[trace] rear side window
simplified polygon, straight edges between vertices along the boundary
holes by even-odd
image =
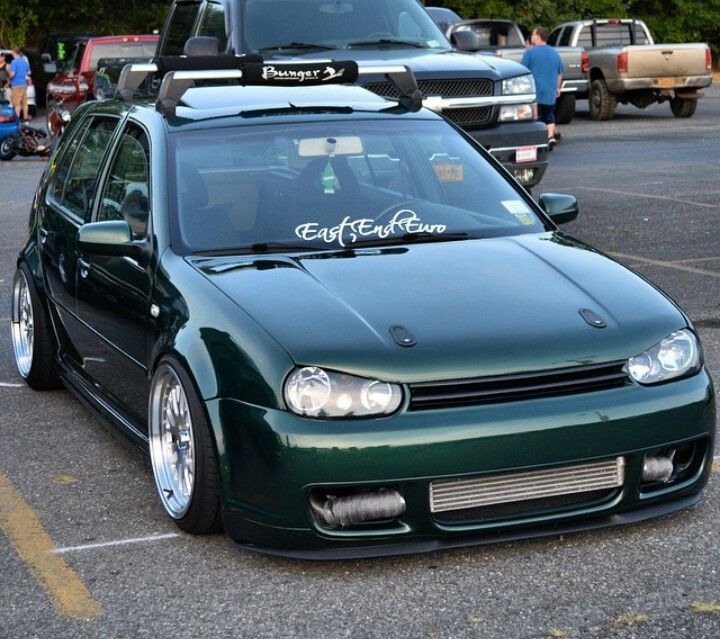
[[[88,120],[79,125],[70,141],[61,156],[54,169],[54,173],[53,182],[50,191],[52,198],[59,203],[62,201],[64,191],[72,163],[89,124]]]
[[[182,55],[184,52],[184,47],[187,40],[194,34],[192,33],[200,8],[200,4],[195,2],[189,3],[176,4],[173,12],[168,30],[166,34],[162,50],[162,55]]]
[[[203,36],[209,36],[217,38],[219,42],[219,49],[221,52],[225,51],[227,44],[227,38],[225,26],[225,14],[223,6],[217,3],[212,2],[207,5],[199,28],[198,35]]]
[[[106,221],[119,220],[128,222],[137,240],[146,236],[149,212],[149,144],[146,134],[138,126],[130,124],[123,133],[104,187],[98,214],[98,221]]]
[[[94,118],[87,129],[75,154],[66,176],[62,197],[58,197],[58,192],[54,191],[55,200],[76,217],[85,221],[89,220],[92,207],[97,180],[104,157],[109,145],[117,124],[117,120],[110,118]]]
[[[548,38],[547,43],[552,46],[557,46],[558,42],[559,36],[561,29],[556,29],[550,34]]]
[[[568,26],[570,27],[566,27],[559,40],[559,46],[569,46],[573,30],[573,26]]]

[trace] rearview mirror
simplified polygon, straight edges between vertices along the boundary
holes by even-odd
[[[460,51],[479,51],[481,44],[477,34],[469,30],[466,29],[462,30],[456,31],[451,34],[450,39],[455,48]]]
[[[539,204],[542,209],[555,224],[560,225],[575,220],[578,215],[578,205],[577,200],[574,196],[567,194],[545,193],[539,197]]]
[[[133,241],[133,232],[127,221],[103,221],[83,225],[78,232],[78,246],[80,250],[94,255],[109,256],[130,257],[139,261],[143,260],[146,256],[148,251],[148,245],[146,241]]]

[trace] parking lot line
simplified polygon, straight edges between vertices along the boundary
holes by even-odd
[[[24,385],[21,384],[15,383],[6,383],[0,382],[0,387],[9,388],[20,388]]]
[[[720,272],[701,269],[676,262],[662,261],[624,253],[616,252],[608,252],[608,255],[625,260],[639,262],[643,264],[663,267],[677,270],[716,278],[720,278]]]
[[[661,195],[633,192],[596,187],[580,186],[576,186],[572,189],[581,189],[628,196],[664,200],[682,204],[708,208],[720,208],[720,205],[690,201]]]
[[[170,534],[152,535],[143,537],[133,538],[97,543],[74,546],[55,549],[53,552],[57,554],[63,554],[73,552],[107,547],[149,542],[180,537],[179,533],[168,533]]]
[[[6,535],[16,552],[27,565],[51,598],[56,609],[63,616],[78,619],[87,619],[101,616],[102,610],[99,604],[92,596],[80,578],[69,566],[63,558],[52,552],[54,548],[53,543],[34,511],[27,503],[5,475],[0,472],[0,529]]]

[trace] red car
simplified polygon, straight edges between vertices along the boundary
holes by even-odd
[[[61,127],[63,110],[71,113],[83,102],[95,99],[94,82],[99,59],[145,58],[149,60],[154,57],[159,36],[155,35],[142,35],[138,36],[113,36],[93,38],[79,43],[72,55],[47,85],[47,130],[54,134]]]

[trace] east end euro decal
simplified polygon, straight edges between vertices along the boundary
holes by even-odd
[[[348,215],[338,225],[331,227],[322,227],[317,223],[311,222],[299,225],[295,231],[297,236],[304,241],[322,240],[328,243],[336,243],[343,247],[362,238],[371,238],[384,239],[398,234],[411,233],[444,233],[448,226],[441,224],[431,224],[423,223],[415,212],[408,209],[403,209],[396,212],[392,218],[385,224],[377,224],[375,220],[367,218],[352,220]]]

